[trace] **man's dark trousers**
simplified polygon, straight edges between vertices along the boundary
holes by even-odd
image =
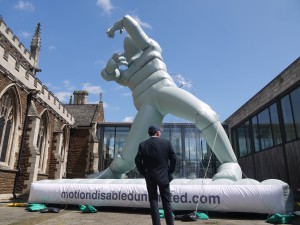
[[[160,218],[158,204],[158,199],[157,186],[159,187],[159,190],[161,198],[165,216],[166,222],[167,225],[173,225],[174,223],[172,214],[171,201],[171,197],[169,184],[162,185],[158,185],[156,184],[158,183],[146,179],[148,193],[150,205],[151,208],[150,208],[152,220],[153,225],[160,225]]]

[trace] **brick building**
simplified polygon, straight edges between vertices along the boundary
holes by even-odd
[[[84,91],[75,91],[73,94],[75,100],[70,99],[70,104],[66,105],[65,106],[69,113],[70,112],[75,119],[75,122],[72,127],[70,132],[71,132],[69,147],[70,154],[68,156],[67,171],[66,178],[85,178],[88,174],[100,172],[98,168],[99,159],[97,131],[97,124],[100,122],[104,122],[104,118],[103,103],[100,96],[100,102],[97,104],[88,104],[87,101],[88,92]]]
[[[267,179],[279,179],[285,181],[290,184],[291,188],[295,191],[300,187],[300,113],[300,58],[298,58],[282,72],[228,118],[225,122],[228,126],[230,138],[243,171],[247,177],[256,179],[260,181]]]

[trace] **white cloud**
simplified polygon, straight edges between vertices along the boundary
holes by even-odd
[[[114,87],[115,92],[116,91],[125,89],[126,87],[116,84],[118,85]]]
[[[135,19],[141,27],[150,28],[151,29],[152,28],[151,25],[146,22],[141,21],[139,17],[136,15],[131,15],[133,19]]]
[[[48,48],[50,51],[55,50],[56,50],[56,47],[52,45],[53,46],[49,46]]]
[[[24,32],[21,32],[21,36],[24,38],[27,38],[31,36],[32,35],[28,32],[26,31],[22,31]]]
[[[111,110],[117,111],[121,109],[121,107],[117,106],[112,106],[106,102],[103,102],[103,106],[105,109],[109,108]]]
[[[135,117],[127,116],[129,117],[125,117],[122,121],[123,122],[133,122],[134,118]]]
[[[69,101],[70,100],[70,96],[72,96],[72,92],[57,92],[56,94],[55,92],[55,96],[62,102],[66,102],[65,103]]]
[[[122,96],[131,96],[133,95],[129,92],[125,92],[127,93],[123,93]]]
[[[21,1],[23,0],[19,1],[17,5],[13,6],[15,7],[15,9],[27,11],[33,12],[35,11],[35,7],[31,2],[27,1]]]
[[[85,90],[92,94],[99,94],[103,92],[103,91],[100,86],[94,86],[89,83],[84,83],[83,86],[83,90]]]
[[[103,9],[104,12],[108,14],[110,14],[112,10],[114,7],[110,1],[111,0],[97,0],[97,4],[96,2],[97,6],[98,6]]]
[[[68,91],[73,90],[76,88],[73,86],[71,86],[71,84],[69,80],[65,80],[61,82],[63,83],[65,89],[70,90]]]
[[[109,107],[109,104],[105,102],[103,102],[103,106],[105,109]]]
[[[63,86],[70,86],[70,81],[68,80],[64,80],[61,82],[65,85]]]

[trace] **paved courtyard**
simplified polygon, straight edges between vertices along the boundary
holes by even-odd
[[[7,203],[0,203],[0,225],[6,225],[10,224],[19,225],[33,225],[37,224],[42,225],[75,225],[90,224],[113,225],[151,225],[151,219],[148,210],[135,209],[129,208],[97,208],[98,212],[96,213],[82,213],[77,206],[70,206],[63,208],[57,213],[51,213],[29,212],[24,209],[27,207],[9,207]],[[200,220],[193,222],[184,222],[176,220],[174,224],[178,225],[182,224],[189,225],[187,224],[226,225],[264,225],[269,224],[265,222],[267,215],[257,214],[231,213],[215,213],[211,212],[206,214],[209,216],[209,220]],[[165,225],[165,221],[162,218],[162,224]],[[181,212],[174,212],[177,214]]]

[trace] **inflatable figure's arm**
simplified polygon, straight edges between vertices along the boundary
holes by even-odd
[[[121,34],[124,28],[128,33],[138,48],[142,50],[148,47],[150,42],[150,40],[149,38],[137,22],[131,16],[127,15],[120,20],[115,23],[107,32],[108,37],[109,37],[113,38],[116,30],[120,30],[120,32]]]
[[[101,75],[105,80],[109,81],[113,80],[118,82],[122,77],[122,70],[119,69],[119,66],[123,65],[127,66],[128,64],[124,56],[123,57],[123,53],[114,53],[107,63],[105,68],[102,70]]]

